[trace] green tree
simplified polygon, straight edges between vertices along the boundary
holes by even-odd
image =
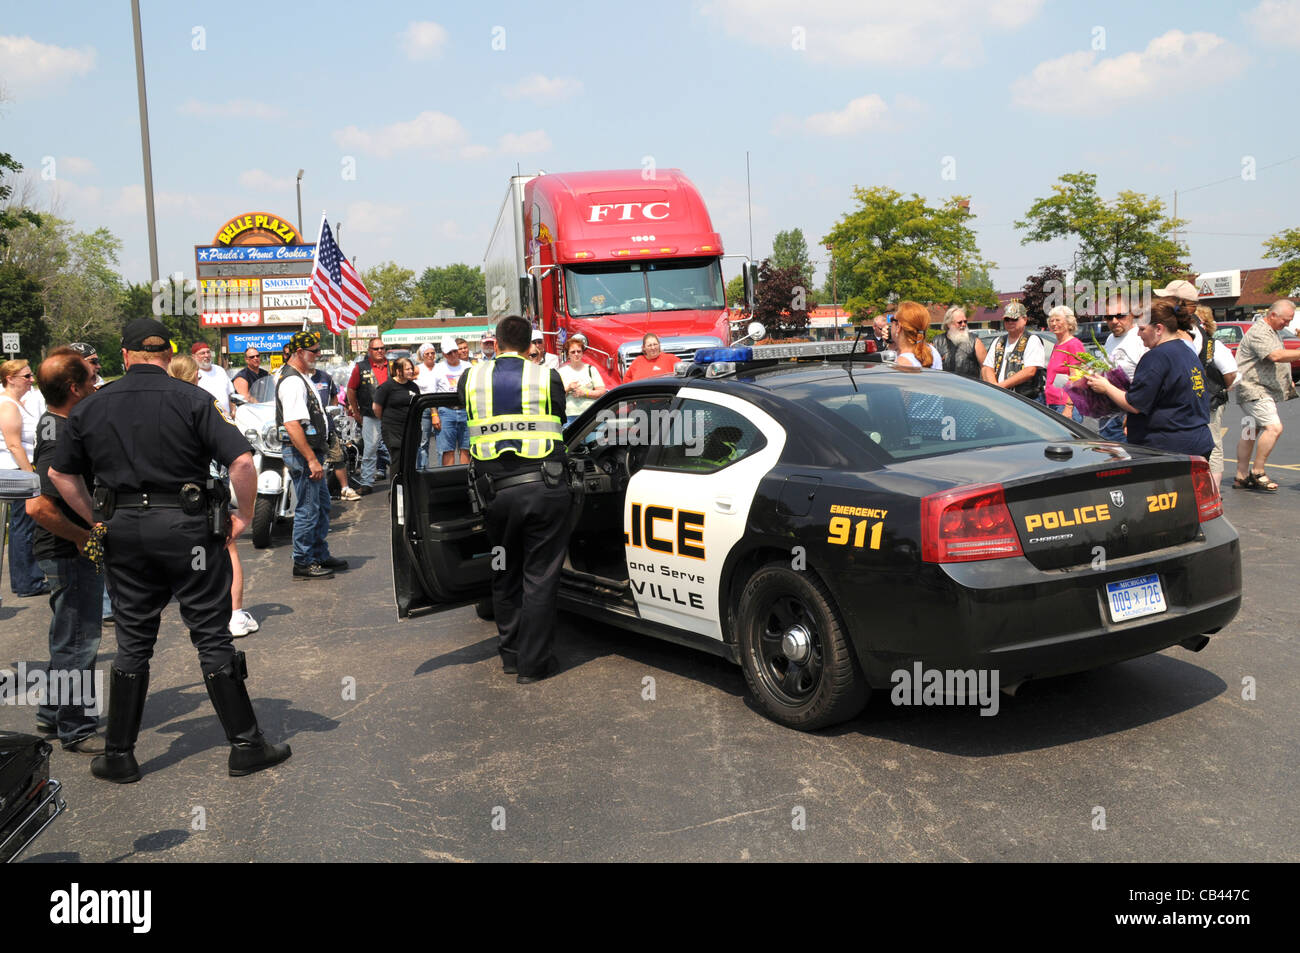
[[[450,308],[460,315],[469,314],[484,315],[487,310],[485,278],[481,268],[460,263],[426,268],[417,283],[420,294],[431,313],[441,308]]]
[[[1265,258],[1279,259],[1282,263],[1267,288],[1268,293],[1283,296],[1290,296],[1296,288],[1300,288],[1300,228],[1292,228],[1284,230],[1264,243]]]
[[[726,283],[725,290],[726,299],[730,308],[734,310],[744,310],[745,305],[744,296],[744,274],[738,274]]]
[[[981,259],[965,197],[955,195],[934,208],[915,192],[908,198],[888,187],[854,188],[858,208],[845,214],[822,242],[834,246],[837,290],[846,307],[856,318],[884,310],[894,301],[909,299],[921,302],[947,302],[965,297],[989,306],[997,301],[991,290],[960,293],[954,283],[959,272],[993,267],[993,263]]]
[[[414,271],[400,266],[390,261],[365,270],[361,277],[372,299],[371,307],[361,319],[364,323],[377,324],[381,333],[392,329],[399,317],[413,316],[421,313],[423,302],[416,285]]]
[[[23,166],[7,153],[0,153],[0,250],[8,244],[10,232],[25,224],[40,225],[41,217],[29,209],[20,207],[12,207],[9,202],[13,187],[5,180],[12,174],[22,172]]]
[[[1062,175],[1049,196],[1037,199],[1016,227],[1026,233],[1020,244],[1073,238],[1077,243],[1074,259],[1076,281],[1124,283],[1134,280],[1149,280],[1160,286],[1187,273],[1186,247],[1166,236],[1187,223],[1166,216],[1162,200],[1129,190],[1120,191],[1115,200],[1107,202],[1097,194],[1095,174],[1081,172]]]
[[[20,334],[20,355],[33,363],[39,359],[49,341],[49,328],[43,319],[44,311],[41,283],[13,263],[0,263],[0,317],[5,331]]]
[[[791,230],[778,232],[773,241],[773,250],[771,261],[774,268],[779,269],[795,268],[801,277],[804,287],[810,289],[813,281],[813,266],[808,255],[807,243],[801,229],[797,228]]]
[[[40,283],[50,343],[59,344],[75,341],[95,341],[119,335],[118,304],[123,285],[116,269],[121,243],[106,227],[90,232],[76,232],[71,222],[47,215],[42,217],[40,225],[11,232],[7,259]]]

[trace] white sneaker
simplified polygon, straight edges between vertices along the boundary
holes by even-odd
[[[232,636],[236,638],[247,636],[252,630],[248,625],[242,610],[236,610],[232,614],[229,624],[229,630]]]
[[[256,632],[260,629],[260,625],[254,617],[248,611],[240,609],[234,611],[241,614],[250,632]]]
[[[340,493],[340,499],[346,501],[357,501],[361,499],[361,495],[350,486],[349,486],[342,489]]]

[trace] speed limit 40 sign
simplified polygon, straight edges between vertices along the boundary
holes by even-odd
[[[10,354],[17,354],[20,350],[20,335],[17,333],[7,332],[2,334],[3,344],[3,353]]]

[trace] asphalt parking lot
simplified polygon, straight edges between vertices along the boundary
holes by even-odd
[[[398,622],[392,607],[386,494],[336,506],[331,545],[354,569],[329,581],[291,581],[288,538],[261,552],[242,542],[249,606],[262,630],[236,643],[248,653],[250,691],[267,735],[292,742],[294,757],[281,767],[239,780],[225,776],[227,745],[200,681],[198,661],[173,605],[165,613],[137,755],[145,777],[122,787],[92,779],[88,757],[55,750],[52,774],[64,782],[69,809],[33,846],[26,861],[664,860],[1173,861],[1296,861],[1300,854],[1293,796],[1300,785],[1300,611],[1294,571],[1300,528],[1300,401],[1283,407],[1288,429],[1269,471],[1282,488],[1275,494],[1232,489],[1229,462],[1224,511],[1242,538],[1244,598],[1240,616],[1199,654],[1179,648],[1092,672],[1027,684],[990,719],[973,708],[904,708],[878,693],[855,722],[811,735],[787,730],[763,718],[748,703],[740,669],[688,649],[562,616],[559,642],[564,671],[546,682],[522,687],[499,671],[492,625],[469,608]],[[0,665],[45,660],[47,600],[13,598],[6,573],[0,588]],[[34,709],[0,705],[0,729],[33,731]],[[99,664],[106,669],[116,651],[111,627],[106,630]]]

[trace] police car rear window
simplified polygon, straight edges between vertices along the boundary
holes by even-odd
[[[1038,405],[1029,405],[998,389],[952,374],[929,371],[897,371],[818,381],[782,388],[780,393],[823,416],[828,416],[849,427],[891,460],[917,459],[968,450],[1044,440],[1069,440],[1077,436],[1058,415]]]

